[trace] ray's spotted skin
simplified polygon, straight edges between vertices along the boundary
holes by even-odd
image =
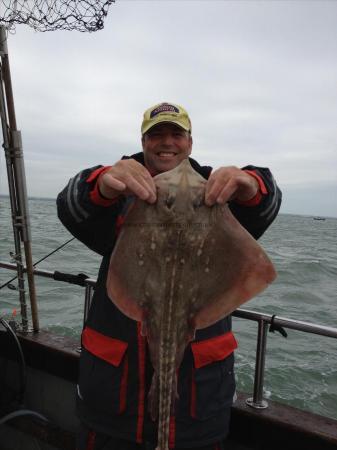
[[[274,279],[276,275],[273,265],[261,247],[233,216],[226,205],[206,206],[204,201],[206,180],[193,170],[187,158],[174,169],[156,176],[154,180],[157,190],[157,202],[153,205],[137,198],[130,208],[111,258],[107,283],[107,291],[110,298],[125,315],[142,323],[143,334],[147,337],[154,373],[149,395],[149,405],[152,418],[158,421],[158,450],[168,450],[168,443],[170,416],[174,411],[174,403],[178,401],[176,371],[180,364],[187,344],[194,338],[195,330],[209,326],[227,315],[267,287]]]

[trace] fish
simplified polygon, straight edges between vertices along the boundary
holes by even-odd
[[[174,414],[175,404],[178,400],[176,373],[188,344],[195,339],[195,330],[207,327],[227,316],[244,303],[265,289],[276,277],[274,266],[263,249],[233,216],[227,204],[209,206],[205,205],[205,192],[206,180],[192,168],[189,160],[185,159],[175,168],[154,177],[157,193],[157,201],[153,204],[135,198],[127,213],[110,260],[106,288],[109,297],[121,312],[130,318],[141,323],[142,334],[147,337],[150,359],[154,370],[152,382],[148,395],[149,410],[153,421],[158,420],[158,440],[156,450],[168,450],[170,416]]]

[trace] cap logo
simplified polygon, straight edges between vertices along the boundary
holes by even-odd
[[[180,112],[178,108],[173,105],[167,104],[162,104],[156,108],[152,111],[151,112],[150,117],[151,119],[157,115],[164,112],[177,113],[179,113]]]

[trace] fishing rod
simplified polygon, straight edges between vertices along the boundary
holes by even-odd
[[[58,251],[69,243],[76,238],[74,237],[73,237],[67,241],[57,248],[33,264],[33,267],[37,266],[38,264],[46,259],[50,256]],[[16,289],[15,287],[10,285],[11,282],[18,278],[18,275],[17,275],[2,285],[0,286],[0,290],[5,287],[8,286],[9,289]]]

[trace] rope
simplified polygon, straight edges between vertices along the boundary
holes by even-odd
[[[11,420],[18,417],[27,416],[31,416],[36,418],[44,422],[49,422],[49,420],[43,415],[37,412],[31,410],[25,409],[21,409],[23,410],[18,410],[8,414],[5,416],[0,418],[0,425],[2,425]]]

